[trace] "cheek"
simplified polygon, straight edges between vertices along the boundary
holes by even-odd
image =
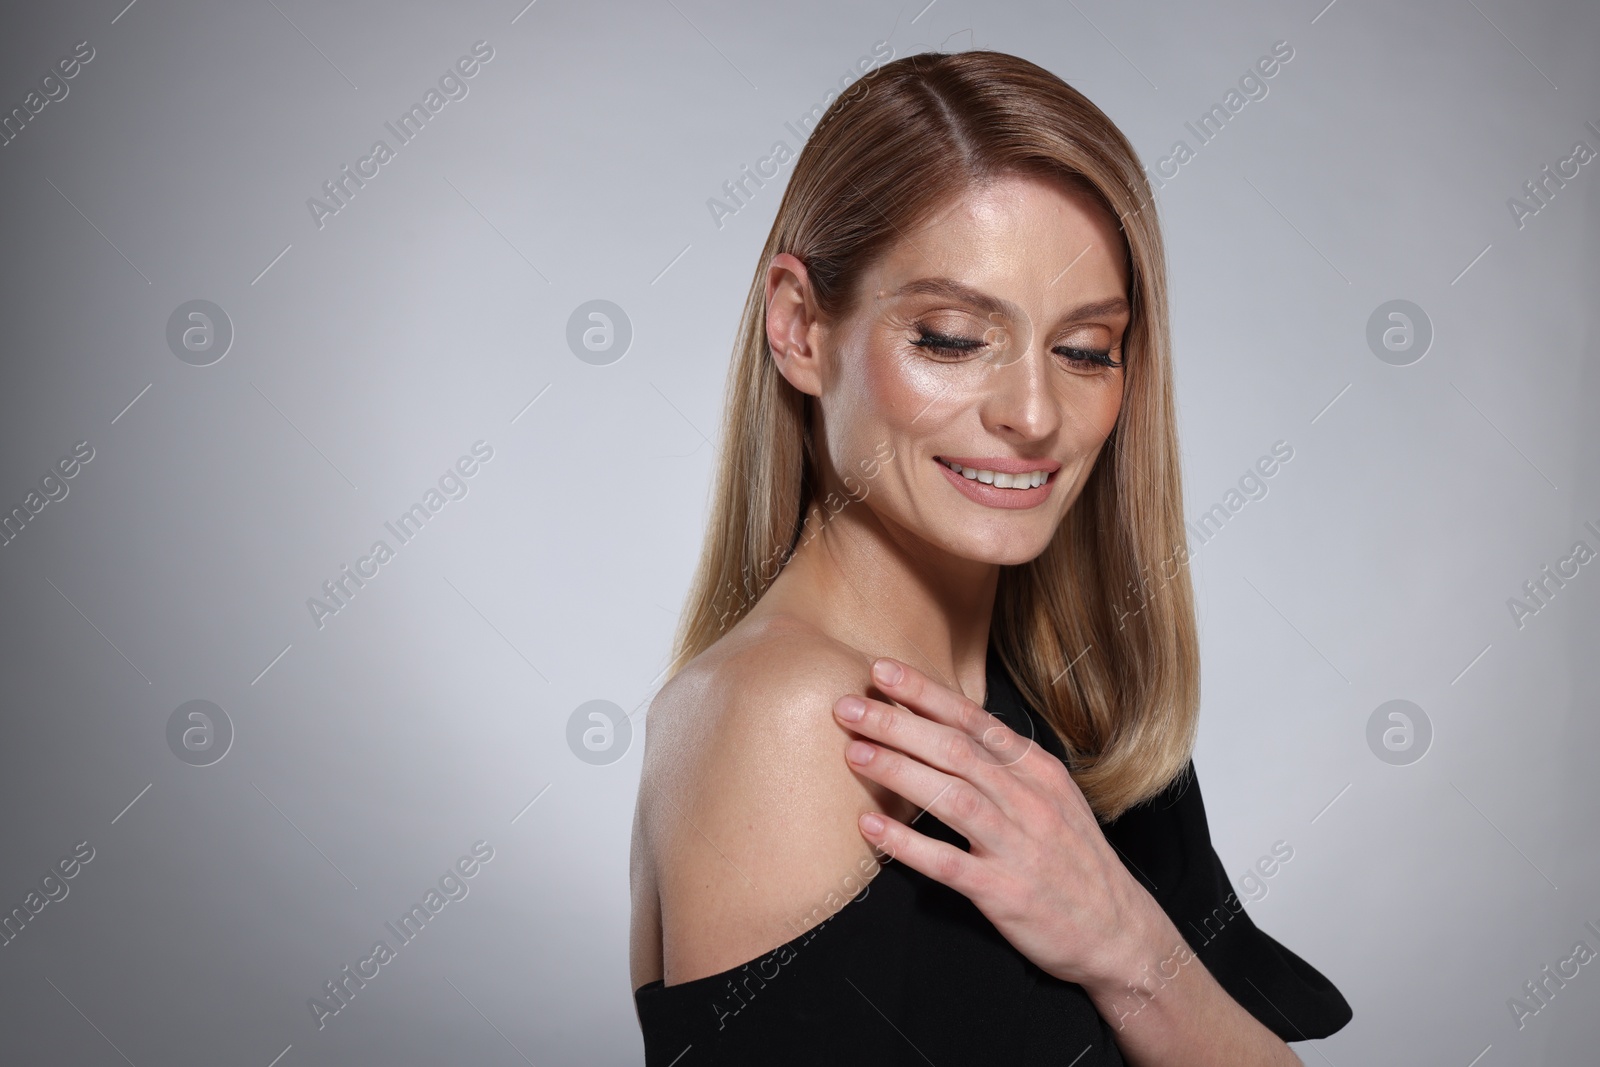
[[[1115,428],[1123,402],[1124,378],[1120,374],[1113,378],[1085,385],[1069,398],[1069,409],[1079,413],[1075,421],[1076,433],[1085,448],[1097,448]]]
[[[1123,400],[1121,376],[1110,381],[1098,383],[1081,383],[1062,399],[1067,421],[1063,429],[1066,447],[1074,458],[1068,464],[1075,470],[1071,479],[1075,490],[1064,498],[1067,502],[1073,499],[1103,455],[1106,440],[1116,426]]]
[[[879,350],[856,362],[845,393],[853,399],[848,414],[851,437],[873,436],[874,440],[865,443],[869,451],[878,440],[895,441],[926,434],[939,425],[943,417],[941,409],[947,407],[953,410],[960,405],[959,391],[928,362],[887,350]]]
[[[831,459],[836,471],[859,480],[862,469],[875,471],[869,484],[872,507],[896,509],[894,502],[910,492],[917,479],[913,458],[923,452],[919,445],[957,416],[970,399],[933,365],[887,346],[866,348],[858,358],[846,361],[844,374],[838,381],[827,429]]]

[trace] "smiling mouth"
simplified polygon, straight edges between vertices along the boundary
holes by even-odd
[[[935,457],[938,462],[970,481],[975,481],[998,488],[1024,490],[1035,488],[1048,482],[1054,473],[1052,470],[1041,468],[1013,473],[963,465],[940,457]]]

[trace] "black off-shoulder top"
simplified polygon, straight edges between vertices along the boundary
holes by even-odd
[[[966,897],[900,863],[887,861],[864,889],[841,910],[761,957],[721,973],[666,987],[654,980],[634,992],[648,1067],[706,1067],[710,1065],[989,1064],[1100,1067],[1125,1063],[1115,1042],[1118,1019],[1103,1019],[1082,987],[1047,975],[1006,941]],[[1201,961],[1233,998],[1284,1041],[1326,1037],[1352,1019],[1351,1007],[1330,980],[1255,925],[1234,892],[1212,844],[1192,761],[1165,791],[1102,827],[1130,871],[1162,906]],[[1063,759],[1061,741],[1019,693],[992,644],[988,652],[986,709]],[[965,839],[928,812],[917,819],[917,830],[965,848]],[[1159,995],[1159,977],[1148,984]]]

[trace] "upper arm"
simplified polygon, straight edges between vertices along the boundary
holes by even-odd
[[[645,983],[661,977],[660,907],[653,860],[648,849],[644,831],[644,803],[636,804],[630,843],[630,988],[636,990]]]
[[[851,900],[877,870],[874,853],[856,827],[859,814],[894,802],[879,786],[855,774],[842,755],[851,735],[833,719],[832,704],[848,692],[864,693],[871,680],[866,662],[819,643],[814,647],[785,646],[783,659],[757,655],[723,665],[672,709],[667,745],[647,757],[651,795],[646,847],[654,859],[662,927],[664,976],[669,985],[717,973],[758,957],[792,939]]]

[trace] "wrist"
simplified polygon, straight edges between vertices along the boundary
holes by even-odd
[[[1186,965],[1198,958],[1166,914],[1151,898],[1151,911],[1134,927],[1130,929],[1097,974],[1080,984],[1115,1025],[1119,1014],[1136,1013],[1155,997],[1162,988],[1180,978]],[[1108,1013],[1105,1008],[1118,1009]]]

